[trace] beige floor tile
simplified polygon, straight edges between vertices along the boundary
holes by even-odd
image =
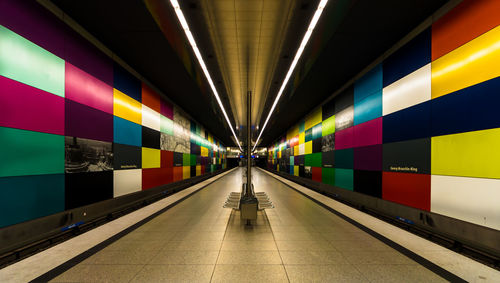
[[[279,251],[284,264],[343,264],[347,263],[345,259],[340,252],[333,251]]]
[[[291,282],[369,282],[354,266],[346,264],[338,264],[336,265],[285,265],[286,271]]]
[[[281,251],[333,251],[337,251],[332,244],[327,241],[321,239],[316,241],[276,241],[277,248]]]
[[[273,232],[275,240],[280,241],[294,241],[307,240],[311,241],[318,240],[324,240],[321,234],[312,232],[302,231],[297,231],[293,232]]]
[[[80,264],[90,264],[94,265],[99,264],[136,264],[143,265],[149,263],[154,256],[159,252],[157,251],[150,251],[146,252],[139,250],[102,250],[97,253],[86,259]]]
[[[143,267],[143,265],[85,265],[81,264],[72,268],[50,281],[51,282],[129,282]]]
[[[172,231],[167,231],[163,232],[159,231],[133,231],[121,238],[120,240],[131,241],[167,241],[171,239],[175,236],[176,232]]]
[[[215,264],[218,256],[219,251],[178,251],[162,250],[148,263],[153,264]]]
[[[250,233],[238,232],[226,233],[224,240],[256,240],[269,241],[274,240],[273,234],[270,232],[265,231],[267,232],[260,232]]]
[[[224,251],[276,251],[277,249],[276,245],[274,241],[266,240],[268,241],[259,240],[251,241],[253,240],[245,241],[235,241],[225,240],[222,244],[221,250]]]
[[[216,265],[214,273],[212,278],[212,282],[256,282],[260,283],[267,282],[288,282],[287,276],[283,265]]]
[[[356,265],[356,268],[371,282],[448,282],[442,278],[431,271],[419,265],[413,265],[397,264],[393,265],[389,264],[379,265]]]
[[[156,241],[144,241],[118,240],[105,248],[101,251],[108,251],[127,250],[131,251],[135,250],[144,251],[158,251],[162,249],[168,241],[154,240]]]
[[[221,251],[217,260],[217,264],[281,264],[282,262],[279,253],[276,251]]]
[[[167,243],[163,246],[163,250],[167,250],[188,251],[219,251],[221,247],[222,241],[197,241],[187,240],[185,241],[171,241]]]
[[[209,282],[215,265],[146,265],[133,279],[131,282]]]
[[[224,237],[225,233],[223,232],[203,232],[203,233],[188,231],[184,231],[186,232],[181,232],[177,233],[174,237],[171,238],[171,240],[176,241],[221,241]]]
[[[340,240],[330,241],[330,244],[338,250],[343,252],[352,251],[394,251],[393,249],[379,240],[374,239],[371,241],[345,240]]]
[[[419,264],[409,258],[398,252],[394,250],[389,251],[350,251],[342,252],[342,254],[348,262],[355,265],[364,264],[411,264],[416,265]]]

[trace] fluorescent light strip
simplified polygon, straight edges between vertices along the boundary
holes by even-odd
[[[192,48],[201,67],[205,75],[215,97],[222,111],[232,133],[235,138],[239,148],[243,151],[240,145],[240,143],[234,131],[230,121],[224,108],[217,91],[213,82],[203,59],[192,34],[190,31],[189,27],[180,7],[177,0],[169,0],[174,9],[178,19]]]
[[[329,0],[322,0],[319,4],[315,13],[304,36],[295,56],[278,93],[262,128],[253,148],[252,151],[254,151],[265,128],[279,100],[282,95],[289,80],[303,52],[322,13],[328,1]]]

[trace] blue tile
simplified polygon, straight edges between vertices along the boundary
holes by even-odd
[[[436,98],[431,101],[432,120],[432,136],[436,136],[457,133],[487,129],[500,127],[500,116],[499,112],[500,100],[500,77],[454,92],[447,95]]]
[[[382,77],[383,79],[382,70],[382,64],[379,64],[372,69],[366,74],[354,83],[354,104],[358,103],[363,100],[370,95],[374,93],[382,90]]]
[[[121,118],[114,116],[113,135],[113,142],[117,143],[136,146],[141,147],[142,145],[142,126]]]
[[[386,59],[383,64],[383,86],[385,87],[400,79],[427,64],[431,62],[431,27],[422,32]]]
[[[0,178],[0,205],[2,212],[0,215],[0,227],[4,227],[56,213],[64,211],[65,199],[65,174],[51,174],[49,175],[39,175],[12,177],[6,177]]]
[[[369,121],[382,116],[382,90],[380,90],[358,102],[355,102],[354,107],[354,125],[358,125],[365,122]]]
[[[423,138],[430,137],[431,133],[431,101],[428,101],[393,113],[383,117],[383,143],[395,142],[400,141]]]

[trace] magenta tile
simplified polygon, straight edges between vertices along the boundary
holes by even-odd
[[[105,83],[99,80],[69,63],[66,62],[65,67],[65,97],[72,100],[91,107],[108,113],[113,114],[113,88]]]
[[[113,115],[107,113],[70,100],[66,99],[65,104],[65,136],[71,136],[78,137],[111,142],[113,141]]]
[[[382,117],[377,118],[364,123],[354,126],[354,147],[359,147],[377,144],[382,144]]]
[[[172,120],[174,119],[173,114],[173,105],[170,103],[162,99],[161,102],[161,114],[166,117]]]
[[[335,133],[335,149],[337,150],[349,148],[352,148],[354,143],[353,127],[349,127],[349,128],[336,132]]]
[[[354,169],[361,170],[382,171],[382,143],[377,145],[373,145],[364,147],[360,147],[354,148],[353,152],[354,156]]]
[[[64,135],[64,125],[65,111],[64,98],[58,96],[16,81],[0,76],[0,126],[34,131],[55,134]]]

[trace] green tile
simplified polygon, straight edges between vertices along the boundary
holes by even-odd
[[[64,211],[65,207],[65,178],[64,174],[51,174],[47,175],[20,176],[14,177],[4,177],[0,178],[0,206],[2,209],[2,213],[0,213],[0,227],[4,227],[37,218]]]
[[[321,167],[322,165],[322,154],[320,151],[319,153],[315,153],[311,154],[312,158],[311,166],[316,167]]]
[[[190,166],[191,156],[191,154],[189,154],[183,153],[183,166]]]
[[[335,186],[353,191],[353,170],[351,169],[347,169],[335,168],[335,176],[334,178]]]
[[[192,166],[196,166],[197,162],[197,156],[194,154],[190,154],[190,165]]]
[[[65,61],[19,35],[0,25],[0,75],[23,83],[31,86],[54,94],[63,97],[65,96]]]
[[[173,121],[166,117],[162,115],[161,116],[161,132],[164,133],[171,135],[173,135]]]
[[[293,166],[294,164],[294,156],[290,156],[290,166]],[[293,170],[292,173],[293,175]]]
[[[16,129],[10,128],[0,127],[0,139],[1,143],[0,150],[0,177],[11,176],[30,175],[51,174],[64,173],[65,153],[64,145],[65,147],[64,136]]]
[[[335,168],[322,168],[322,182],[333,186],[335,185]]]
[[[327,135],[335,133],[335,115],[332,116],[322,122],[322,136],[327,136]]]

